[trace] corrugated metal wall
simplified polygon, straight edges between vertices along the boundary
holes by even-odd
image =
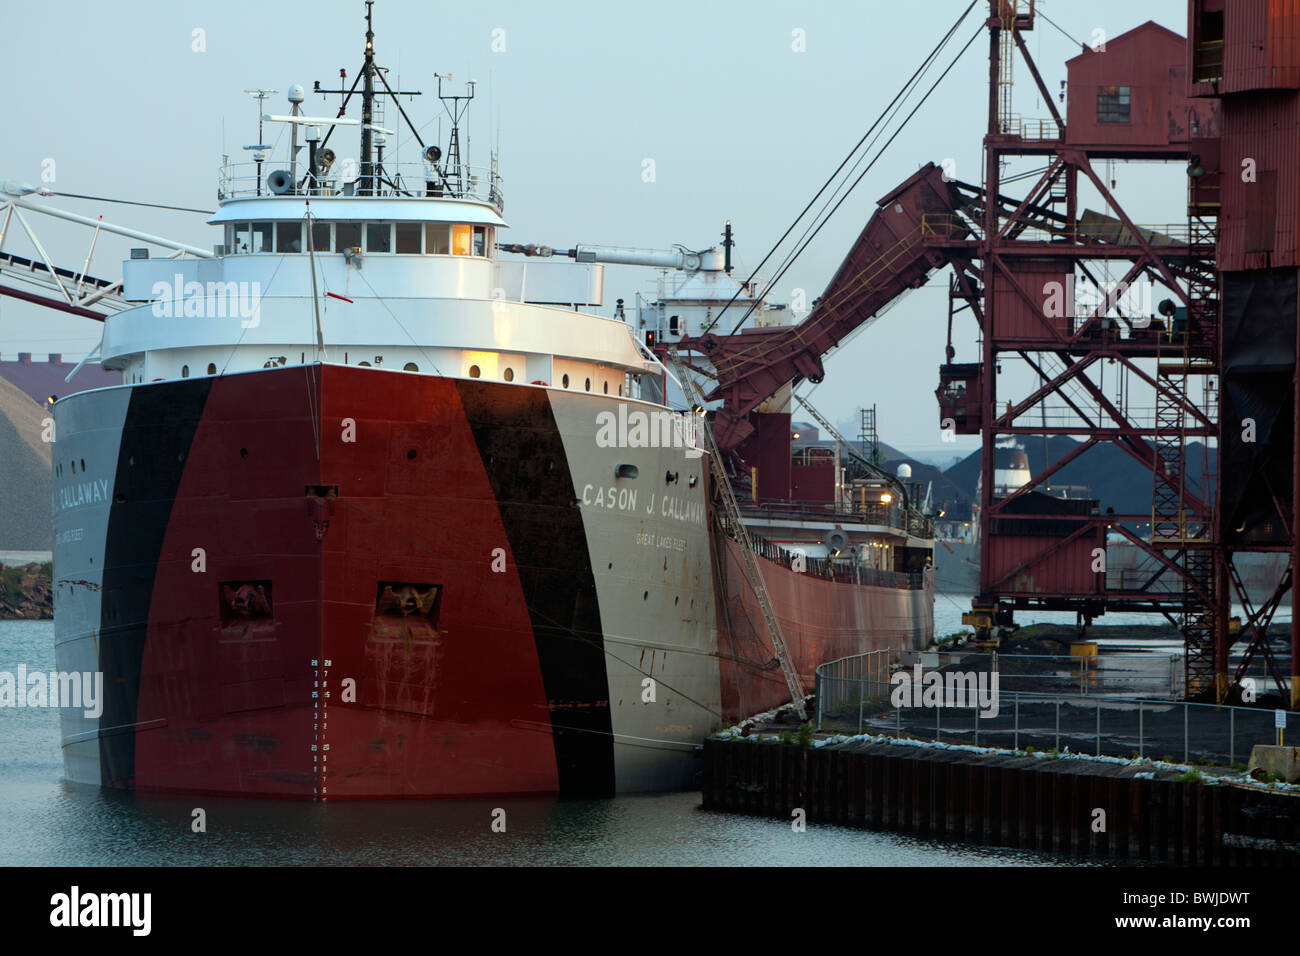
[[[1001,595],[1028,594],[1058,594],[1085,595],[1101,593],[1101,575],[1092,571],[1092,550],[1098,545],[1094,538],[1086,536],[1034,562],[998,588]],[[1024,562],[1033,559],[1058,543],[1059,538],[1043,536],[992,535],[990,539],[990,581],[995,581]]]
[[[1063,334],[1070,333],[1070,314],[1073,310],[1072,262],[1060,258],[1026,259],[1008,259],[1008,267],[1024,290],[1034,301],[1034,306],[1027,302],[1003,276],[995,278],[994,295],[994,334],[997,339],[1054,341],[1053,330]]]
[[[1254,94],[1248,98],[1228,98],[1223,111],[1224,136],[1221,154],[1223,173],[1218,257],[1220,271],[1229,271],[1297,265],[1297,234],[1300,227],[1300,96],[1286,91]]]
[[[1191,10],[1190,34],[1193,39],[1193,63],[1198,55],[1195,46],[1202,34],[1204,16],[1221,10],[1225,12],[1222,56],[1222,77],[1217,92],[1224,94],[1271,89],[1296,89],[1300,87],[1300,0],[1232,0],[1228,3],[1194,0]]]

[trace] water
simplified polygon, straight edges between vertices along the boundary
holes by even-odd
[[[133,795],[76,786],[62,781],[58,713],[51,708],[0,708],[0,865],[393,865],[416,864],[487,865],[872,865],[889,866],[1078,865],[1077,861],[1040,854],[938,843],[899,835],[812,824],[796,835],[787,822],[703,812],[699,793],[623,797],[596,801],[562,801],[549,798],[310,804],[297,802]],[[53,669],[53,624],[47,621],[0,621],[0,671]],[[207,833],[194,834],[190,826],[195,807],[206,811]],[[506,833],[491,832],[492,813],[498,807],[506,810]]]
[[[968,633],[971,629],[961,624],[961,614],[970,611],[973,594],[939,592],[935,595],[934,618],[934,633],[937,639],[959,632]],[[1097,639],[1099,644],[1112,650],[1135,648],[1163,653],[1183,653],[1183,644],[1180,639],[1166,640],[1153,640],[1116,637],[1101,637],[1102,632],[1091,631],[1088,640]],[[1109,612],[1093,620],[1094,627],[1141,626],[1159,625],[1169,623],[1158,614],[1123,612]],[[1031,609],[1016,609],[1014,621],[1022,626],[1038,624],[1076,625],[1075,612],[1056,612]],[[1279,607],[1273,621],[1278,624],[1291,621],[1291,606]],[[1231,613],[1245,620],[1246,616],[1242,606],[1234,603]]]

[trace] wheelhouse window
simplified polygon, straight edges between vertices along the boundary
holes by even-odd
[[[234,237],[231,251],[236,254],[246,254],[252,251],[251,227],[249,223],[234,223]]]
[[[270,253],[274,251],[273,243],[274,223],[268,222],[264,223],[253,223],[251,227],[252,243],[249,251],[253,253]]]
[[[396,223],[395,228],[395,253],[400,254],[420,254],[422,250],[421,245],[421,227],[419,223]]]
[[[359,248],[361,244],[361,224],[349,222],[340,222],[335,224],[335,231],[336,251],[341,252],[353,248]]]
[[[472,255],[480,257],[484,257],[488,255],[487,246],[487,235],[489,231],[485,226],[475,226],[473,232]]]
[[[316,252],[331,252],[331,243],[332,223],[312,223],[311,230],[311,249]]]
[[[301,222],[281,222],[276,225],[276,253],[298,253],[302,251],[302,232],[303,226]]]
[[[446,255],[450,253],[450,229],[445,223],[426,223],[424,228],[425,232],[425,254]]]
[[[469,224],[455,224],[451,226],[452,233],[451,254],[457,256],[471,256],[472,228]]]
[[[368,223],[366,227],[366,253],[392,253],[392,224],[386,223]]]
[[[1131,88],[1127,86],[1102,86],[1098,88],[1097,117],[1099,123],[1130,123]]]

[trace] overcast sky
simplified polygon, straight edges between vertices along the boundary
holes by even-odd
[[[375,4],[376,50],[392,81],[427,94],[403,104],[417,125],[436,130],[435,71],[479,83],[470,125],[472,162],[486,164],[489,145],[499,141],[510,240],[566,247],[578,242],[701,248],[716,244],[726,218],[735,224],[739,265],[756,265],[964,8],[969,0],[746,0],[735,2],[503,2],[455,4],[381,0]],[[7,18],[9,88],[0,107],[0,177],[39,184],[52,159],[55,190],[215,210],[219,158],[256,140],[256,103],[241,91],[258,86],[278,89],[267,111],[288,112],[283,95],[290,84],[335,86],[340,67],[355,77],[362,55],[364,3],[334,0],[305,5],[252,2],[53,2],[11,10]],[[882,440],[911,450],[940,447],[934,388],[943,354],[946,314],[946,269],[834,355],[812,399],[832,419],[847,419],[862,404],[878,406]],[[954,160],[957,178],[978,182],[986,110],[987,42],[980,38],[772,294],[786,302],[797,288],[819,295],[879,199],[926,161]],[[1065,79],[1064,61],[1097,30],[1112,38],[1150,19],[1185,34],[1185,0],[1053,0],[1039,5],[1065,33],[1043,21],[1026,39],[1052,91]],[[0,353],[58,351],[77,359],[99,339],[98,324],[0,298]],[[1138,223],[1182,221],[1186,176],[1179,164],[1117,167],[1117,196]],[[38,200],[207,248],[221,238],[200,216],[65,198]],[[35,216],[32,220],[58,265],[81,268],[90,232]],[[654,280],[650,271],[611,267],[606,274],[606,308]],[[100,241],[90,273],[117,280],[130,241]],[[1015,111],[1029,117],[1049,116],[1026,70],[1017,71]],[[975,325],[967,316],[957,329],[957,361],[975,361]],[[988,7],[980,0],[950,49],[954,53],[975,31]],[[331,112],[338,98],[309,97],[305,108]],[[403,136],[402,160],[417,159],[410,140]],[[644,160],[654,159],[655,180],[643,181]]]

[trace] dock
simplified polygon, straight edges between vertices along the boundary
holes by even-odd
[[[703,809],[794,821],[802,809],[807,825],[826,824],[906,833],[921,837],[1117,861],[1148,861],[1180,865],[1285,867],[1300,865],[1300,793],[1167,769],[1168,765],[941,747],[914,742],[858,739],[810,747],[741,739],[709,739],[704,746]]]

